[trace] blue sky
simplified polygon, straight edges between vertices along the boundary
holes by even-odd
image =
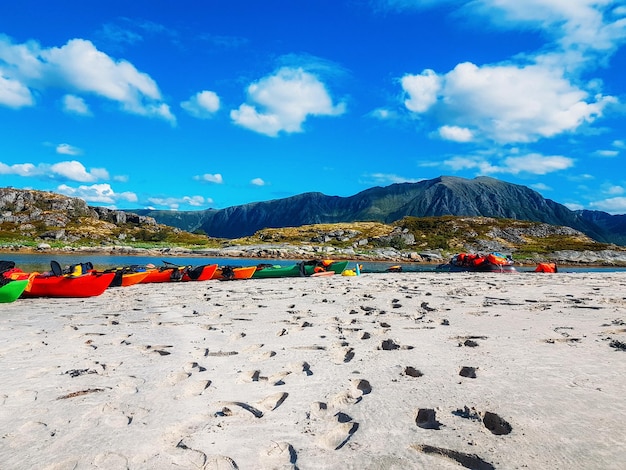
[[[225,207],[314,191],[348,197],[367,188],[453,175],[469,178],[485,175],[530,187],[572,209],[591,209],[626,214],[626,46],[626,0],[412,0],[172,1],[146,0],[94,2],[24,0],[3,5],[0,21],[0,186],[52,190],[107,207],[194,210]]]

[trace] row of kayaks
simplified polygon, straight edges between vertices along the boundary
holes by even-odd
[[[24,272],[11,261],[0,261],[0,303],[12,302],[21,297],[91,297],[100,295],[109,287],[125,287],[141,283],[156,283],[219,280],[239,280],[255,278],[271,278],[309,276],[313,277],[345,273],[348,261],[320,260],[304,261],[288,266],[264,264],[253,266],[233,267],[214,264],[195,266],[181,266],[166,262],[161,266],[148,265],[144,266],[128,266],[100,271],[95,269],[91,263],[81,263],[63,268],[53,259],[50,272]]]
[[[493,252],[488,254],[468,253],[459,253],[452,257],[447,263],[438,265],[436,271],[457,272],[492,272],[513,273],[518,272],[514,266],[514,262],[511,257],[497,252]]]

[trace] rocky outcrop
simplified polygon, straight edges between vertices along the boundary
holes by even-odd
[[[49,241],[74,242],[83,238],[93,241],[133,238],[137,233],[158,232],[163,229],[154,218],[118,210],[88,206],[84,200],[65,196],[52,192],[6,188],[0,188],[0,225],[5,232],[10,232],[30,238]]]

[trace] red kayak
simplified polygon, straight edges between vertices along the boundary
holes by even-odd
[[[160,283],[167,282],[190,281],[202,281],[211,279],[218,267],[218,264],[195,266],[197,267],[185,266],[178,266],[168,263],[168,265],[150,270],[148,276],[143,279],[140,283]]]
[[[204,265],[193,267],[187,267],[184,272],[183,276],[182,281],[203,281],[212,279],[218,267],[217,263],[210,265]]]
[[[90,272],[76,277],[63,275],[59,276],[48,274],[42,274],[34,273],[30,276],[28,285],[22,295],[22,297],[89,297],[101,295],[110,285],[116,273],[100,273]]]

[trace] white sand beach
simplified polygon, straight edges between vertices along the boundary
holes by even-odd
[[[0,306],[0,463],[2,469],[416,469],[623,469],[626,454],[626,273],[536,274],[399,273],[265,280],[157,284],[108,289],[102,296],[85,299],[23,299]]]

